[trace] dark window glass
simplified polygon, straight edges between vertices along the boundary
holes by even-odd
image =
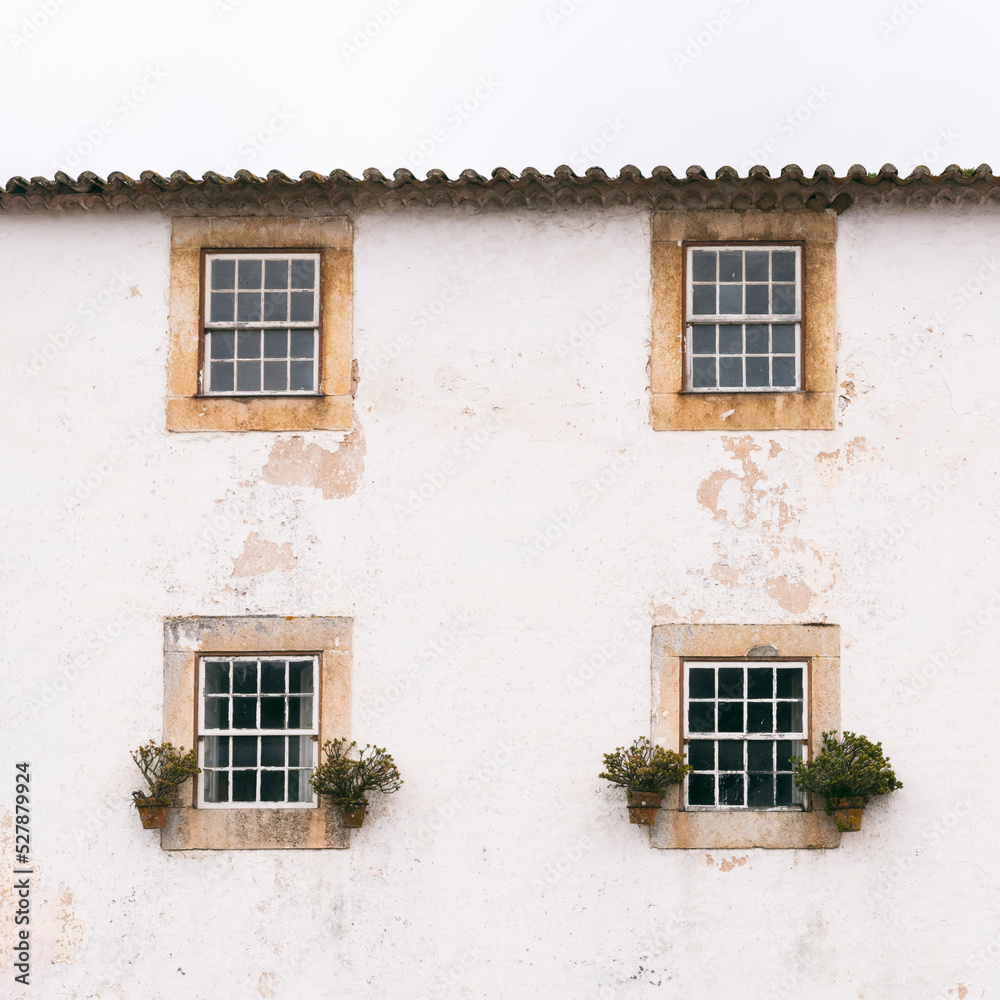
[[[716,327],[713,325],[692,325],[692,354],[714,354],[716,347]]]
[[[260,729],[285,729],[285,697],[261,697],[260,702]]]
[[[238,274],[239,280],[238,288],[242,289],[260,289],[262,282],[262,262],[259,260],[239,260]]]
[[[788,324],[774,324],[771,329],[772,331],[772,349],[774,354],[793,354],[795,350],[795,330],[794,325]]]
[[[214,359],[230,359],[234,357],[235,353],[235,331],[212,331],[210,335],[211,349],[211,357]]]
[[[315,351],[315,338],[314,333],[310,330],[292,330],[290,333],[290,346],[289,355],[294,358],[313,358]]]
[[[284,784],[285,772],[280,770],[272,771],[265,770],[260,773],[260,800],[266,802],[275,802],[284,801]]]
[[[689,704],[688,723],[690,732],[715,732],[715,718],[714,703],[693,702]]]
[[[795,251],[775,251],[772,255],[772,281],[794,281],[796,276],[795,273]]]
[[[793,387],[796,385],[795,370],[795,359],[791,357],[773,357],[772,362],[773,369],[772,385]]]
[[[719,354],[741,354],[743,350],[743,326],[726,324],[719,327]]]
[[[233,793],[233,801],[240,801],[249,802],[256,801],[256,784],[257,772],[253,770],[239,770],[232,773]]]
[[[719,774],[719,805],[725,805],[740,806],[744,805],[744,781],[742,773],[738,774]]]
[[[210,729],[229,729],[229,698],[207,697],[205,701],[205,728]]]
[[[773,774],[769,773],[759,773],[751,772],[748,776],[748,803],[751,808],[770,808],[774,806]]]
[[[213,292],[211,296],[210,309],[210,322],[230,322],[234,320],[235,300],[235,294],[231,292]]]
[[[761,324],[750,324],[746,326],[746,350],[748,354],[764,354],[768,353],[768,329],[767,325]]]
[[[236,662],[233,669],[233,693],[244,694],[257,693],[257,663]]]
[[[268,260],[264,262],[264,287],[267,289],[284,289],[288,287],[288,280],[289,262],[286,258],[281,260]]]
[[[204,756],[205,766],[209,768],[220,767],[229,767],[229,751],[230,737],[206,737],[204,740],[205,752]]]
[[[791,284],[772,285],[772,292],[773,314],[778,315],[791,314],[795,312],[795,286]]]
[[[312,697],[289,697],[288,702],[288,728],[295,729],[301,729],[310,728],[312,724]]]
[[[689,672],[689,698],[715,698],[715,668],[706,668],[690,667]]]
[[[693,288],[692,303],[692,312],[696,315],[712,315],[716,313],[716,286],[712,285],[695,285]]]
[[[721,667],[718,672],[718,689],[720,698],[743,698],[743,676],[744,672],[742,668]]]
[[[770,385],[770,363],[768,357],[746,357],[746,383],[748,387],[766,387]]]
[[[715,779],[713,774],[701,774],[695,773],[688,776],[688,804],[693,805],[715,805]]]
[[[285,746],[286,738],[282,736],[261,736],[260,741],[260,766],[265,767],[282,767],[285,763]]]
[[[287,363],[284,361],[265,361],[263,364],[263,389],[269,391],[282,391],[287,389]]]
[[[264,343],[263,357],[268,358],[276,358],[283,359],[288,356],[288,333],[284,330],[265,330],[263,333]]]
[[[748,771],[773,771],[773,745],[772,741],[752,740],[748,742]]]
[[[294,661],[289,664],[288,670],[289,682],[288,691],[299,693],[311,693],[313,689],[312,683],[313,675],[313,663],[309,661]]]
[[[743,751],[744,743],[740,740],[719,740],[718,745],[718,753],[719,763],[718,767],[720,771],[742,771],[744,767]]]
[[[232,738],[233,767],[256,767],[258,763],[257,753],[258,749],[258,738],[254,736],[236,736]]]
[[[234,697],[233,702],[233,720],[232,729],[253,729],[257,728],[256,717],[256,709],[257,703],[256,698],[248,697]]]
[[[692,370],[693,374],[693,386],[697,388],[716,387],[717,383],[716,372],[716,362],[714,357],[710,358],[695,357],[693,360]]]
[[[747,702],[747,731],[761,733],[773,732],[772,702]]]
[[[287,801],[292,802],[303,801],[305,800],[300,792],[300,785],[303,790],[306,786],[304,776],[300,777],[300,771],[290,771],[287,773],[288,795]]]
[[[769,277],[768,269],[769,263],[769,253],[766,251],[747,251],[745,255],[746,277],[746,281],[767,281]]]
[[[291,281],[290,283],[292,288],[315,288],[315,262],[310,259],[297,259],[293,258],[291,261]]]
[[[259,322],[261,318],[261,297],[259,293],[255,292],[250,293],[244,292],[240,292],[237,296],[237,320],[241,322]]]
[[[285,661],[266,661],[261,662],[261,691],[267,693],[285,693]]]
[[[205,694],[229,693],[229,662],[213,662],[205,662]]]
[[[716,265],[717,255],[712,251],[693,251],[692,256],[692,275],[694,281],[715,281],[717,277]]]
[[[801,745],[793,741],[777,741],[776,746],[776,770],[781,771],[791,771],[796,760],[800,759],[801,751]]]
[[[775,799],[775,806],[789,806],[795,804],[792,774],[776,774],[775,779],[776,790]]]
[[[290,320],[297,322],[314,320],[314,296],[312,292],[293,292],[290,296]]]
[[[720,387],[742,387],[743,383],[743,357],[723,357],[719,359],[719,383]]]
[[[237,363],[237,371],[236,390],[245,392],[260,391],[261,387],[261,376],[260,363],[256,360]]]
[[[776,731],[786,733],[802,732],[802,702],[783,702],[779,701],[776,706]]]
[[[743,281],[743,251],[721,251],[719,255],[719,281]]]
[[[769,313],[769,286],[765,285],[748,285],[746,288],[746,313],[749,315],[761,315]]]
[[[748,698],[773,698],[773,667],[748,667]]]
[[[263,318],[268,321],[286,321],[288,318],[288,295],[284,292],[265,292],[264,297],[264,311]]]
[[[688,743],[687,758],[688,763],[697,770],[714,770],[715,752],[715,742],[710,740],[693,740]]]
[[[297,391],[314,389],[314,363],[310,361],[290,361],[289,366],[289,389]]]
[[[744,702],[719,702],[718,709],[718,732],[744,732],[743,710]]]
[[[802,667],[778,667],[777,672],[777,698],[801,698],[803,694]]]
[[[719,285],[719,315],[740,314],[744,313],[743,302],[743,285]]]
[[[211,285],[212,289],[235,289],[235,266],[236,262],[232,260],[220,260],[216,259],[211,262]]]
[[[238,334],[237,349],[237,357],[241,359],[259,358],[261,355],[261,331],[257,330],[240,330]]]
[[[218,772],[206,772],[205,779],[205,800],[209,802],[229,802],[229,774],[225,771]]]

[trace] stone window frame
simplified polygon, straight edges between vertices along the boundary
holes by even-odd
[[[353,410],[351,367],[352,326],[353,234],[349,220],[342,217],[178,217],[172,219],[170,262],[170,330],[166,424],[169,431],[256,431],[351,430]],[[212,252],[279,252],[287,249],[320,253],[320,394],[226,396],[201,394],[204,280],[204,256]]]
[[[187,748],[198,746],[198,661],[205,655],[240,654],[311,654],[319,656],[317,761],[324,740],[350,736],[351,724],[352,619],[344,617],[290,617],[266,615],[167,618],[164,622],[164,700],[163,739]],[[312,808],[197,808],[197,778],[179,793],[179,803],[169,810],[166,828],[160,833],[163,850],[302,849],[349,848],[349,832],[342,827],[338,811],[321,798]]]
[[[840,730],[840,626],[824,624],[783,624],[765,625],[669,623],[652,626],[652,742],[684,753],[683,696],[683,663],[689,659],[767,663],[777,659],[808,662],[808,760],[819,750],[823,731]],[[842,838],[832,818],[807,798],[805,811],[733,809],[685,810],[678,785],[667,790],[659,817],[650,832],[650,846],[663,849],[735,849],[758,848],[782,849],[837,848]]]
[[[756,430],[835,429],[836,378],[836,213],[806,210],[740,211],[724,209],[657,211],[652,216],[651,239],[652,325],[650,372],[652,426],[654,430]],[[685,388],[686,250],[688,244],[745,245],[753,243],[802,245],[802,388],[785,391],[704,392]]]

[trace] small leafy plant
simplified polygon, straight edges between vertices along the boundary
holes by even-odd
[[[685,762],[682,754],[652,744],[648,738],[640,737],[628,748],[619,747],[612,753],[603,755],[605,770],[598,776],[616,785],[635,792],[658,793],[669,786],[680,783],[693,768]]]
[[[824,796],[827,800],[826,811],[830,815],[833,811],[830,805],[830,799],[863,798],[866,805],[869,796],[885,794],[902,787],[883,752],[881,743],[873,743],[864,736],[845,731],[841,741],[834,730],[822,734],[823,748],[811,762],[796,761],[794,781],[799,789]]]
[[[348,756],[357,745],[356,740],[348,744],[346,739],[326,741],[323,748],[326,758],[316,769],[310,778],[311,785],[318,794],[328,797],[335,804],[347,809],[358,809],[367,804],[366,792],[377,791],[387,794],[397,791],[403,782],[392,757],[384,748],[368,745],[358,752],[356,759]]]
[[[136,806],[167,806],[174,789],[201,770],[196,764],[196,754],[194,750],[186,751],[182,748],[176,748],[168,741],[158,743],[151,739],[148,743],[131,752],[132,758],[148,784],[149,794],[137,790],[132,793]]]

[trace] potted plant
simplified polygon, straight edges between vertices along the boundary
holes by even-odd
[[[625,789],[630,823],[640,825],[653,825],[662,802],[663,790],[672,785],[680,783],[693,768],[685,762],[683,755],[653,744],[645,737],[639,737],[627,748],[618,747],[613,754],[603,754],[605,769],[599,777]]]
[[[161,829],[165,827],[170,798],[174,790],[189,778],[201,771],[196,762],[195,750],[186,751],[182,748],[176,748],[168,741],[158,743],[152,739],[148,743],[131,752],[131,756],[145,779],[149,788],[149,794],[135,790],[132,795],[144,829]]]
[[[362,827],[367,803],[366,792],[377,791],[387,794],[397,791],[403,782],[392,757],[385,749],[370,745],[359,751],[355,759],[348,756],[357,745],[356,740],[348,744],[347,739],[338,739],[324,743],[326,759],[316,769],[310,778],[311,785],[318,794],[328,797],[340,810],[344,828],[358,828]]]
[[[842,832],[856,831],[860,829],[863,810],[871,795],[885,794],[902,787],[883,752],[881,743],[872,743],[866,737],[845,731],[841,741],[834,730],[822,734],[823,748],[811,762],[796,761],[794,780],[799,789],[823,796],[826,800],[825,811],[835,817],[838,830]]]

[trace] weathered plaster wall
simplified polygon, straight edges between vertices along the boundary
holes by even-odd
[[[1000,978],[993,727],[1000,684],[992,656],[1000,620],[1000,574],[995,556],[1000,287],[995,210],[850,211],[838,221],[840,425],[835,432],[669,433],[650,430],[647,364],[650,332],[648,216],[638,211],[371,214],[356,219],[354,352],[360,373],[352,433],[166,434],[164,430],[169,224],[157,216],[0,218],[3,501],[3,761],[32,761],[35,868],[34,997],[206,998],[641,997],[977,998]],[[666,621],[840,624],[843,725],[883,741],[906,788],[867,810],[864,829],[833,851],[651,851],[645,832],[628,825],[620,796],[597,779],[602,753],[650,729],[650,626]],[[354,618],[354,737],[389,747],[406,777],[403,790],[375,804],[348,851],[165,852],[139,825],[128,796],[137,779],[126,751],[162,731],[162,619],[165,615],[339,614]],[[13,778],[0,793],[0,846],[11,859]],[[11,924],[3,918],[0,951],[9,955]]]

